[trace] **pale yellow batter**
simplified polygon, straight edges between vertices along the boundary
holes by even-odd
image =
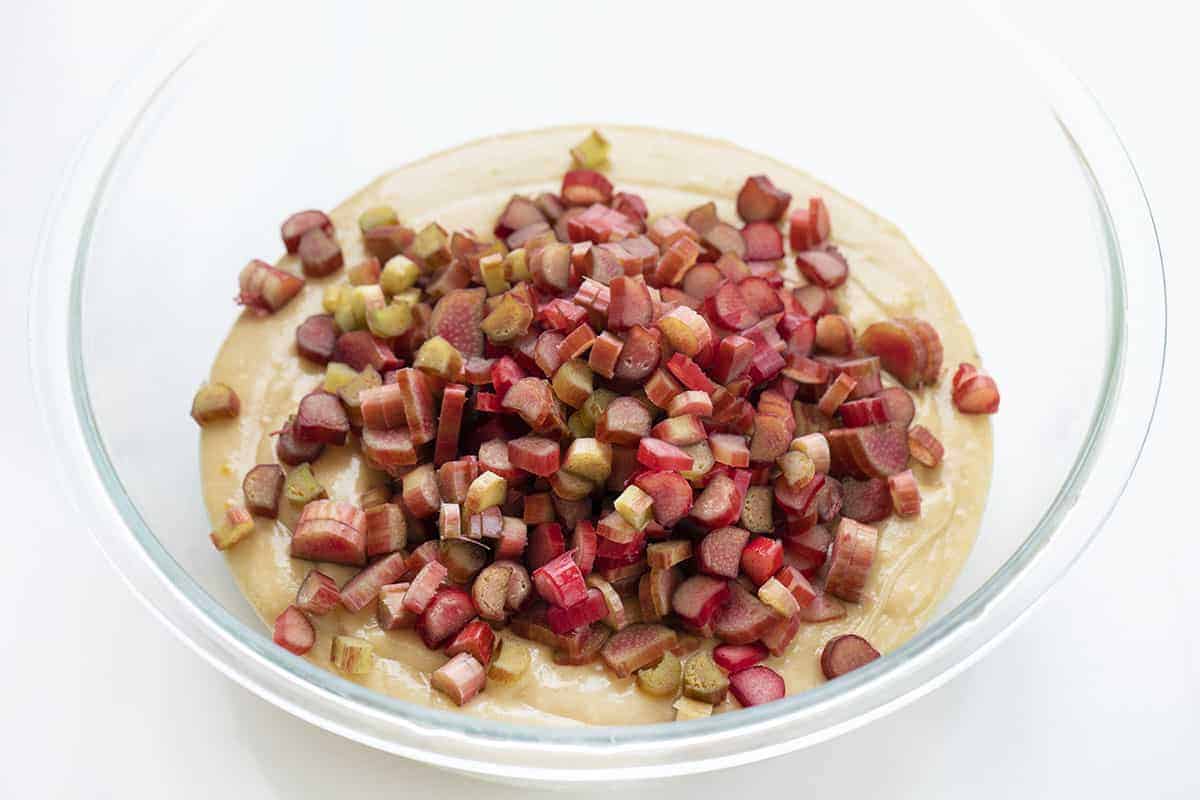
[[[922,493],[922,515],[910,521],[892,517],[880,524],[879,550],[861,605],[849,604],[845,619],[804,627],[785,656],[765,661],[785,678],[789,695],[822,682],[818,659],[823,644],[838,633],[857,632],[885,653],[901,645],[925,622],[962,567],[976,534],[990,482],[992,451],[988,417],[958,414],[951,402],[949,373],[961,361],[979,362],[971,336],[946,288],[896,227],[796,169],[725,143],[662,131],[609,126],[602,130],[612,143],[612,164],[607,174],[617,189],[640,193],[653,214],[678,214],[713,199],[723,220],[737,222],[734,199],[746,176],[765,172],[799,204],[815,193],[823,197],[831,213],[833,240],[850,262],[850,281],[836,293],[839,307],[859,332],[873,322],[890,317],[917,316],[928,320],[940,333],[945,349],[943,379],[915,395],[918,422],[933,431],[946,447],[945,461],[934,471],[912,462]],[[448,230],[470,228],[486,238],[510,195],[557,191],[570,162],[569,151],[590,129],[577,127],[511,135],[472,143],[401,168],[382,177],[331,212],[348,266],[365,256],[356,218],[368,206],[390,204],[410,227],[436,220]],[[257,463],[275,463],[273,432],[323,378],[323,370],[296,356],[293,331],[305,317],[321,311],[322,286],[345,280],[342,272],[324,280],[312,280],[286,308],[266,318],[243,313],[219,352],[210,379],[232,385],[242,399],[239,419],[204,428],[201,441],[203,492],[214,525],[229,503],[242,503],[241,477]],[[514,687],[492,684],[462,712],[515,722],[550,724],[633,724],[673,719],[671,701],[646,696],[631,679],[617,679],[599,662],[579,667],[556,666],[546,648],[528,643],[534,651],[533,666]],[[329,669],[330,638],[346,633],[371,640],[379,657],[371,674],[351,678],[379,691],[417,703],[457,708],[429,686],[429,674],[446,660],[442,653],[427,650],[412,631],[384,632],[377,627],[374,603],[356,615],[340,609],[314,621],[319,639],[307,658]],[[289,558],[289,531],[299,512],[282,499],[279,521],[257,519],[257,531],[226,553],[233,573],[249,601],[268,624],[293,600],[300,582],[314,564]],[[332,498],[354,501],[364,489],[385,481],[385,476],[364,466],[356,447],[328,447],[313,468]],[[352,568],[320,565],[341,584],[355,572]],[[299,275],[298,258],[286,255],[278,265]]]

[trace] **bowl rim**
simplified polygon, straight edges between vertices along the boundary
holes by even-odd
[[[1058,495],[1023,544],[978,589],[891,654],[841,679],[768,705],[685,724],[552,728],[491,721],[393,699],[332,674],[276,647],[265,633],[236,619],[205,592],[160,544],[123,488],[92,415],[81,349],[82,289],[94,223],[115,169],[141,120],[173,78],[221,25],[220,4],[208,5],[165,36],[118,88],[103,120],[80,147],[51,204],[34,264],[29,319],[31,377],[67,491],[97,542],[136,595],[191,648],[235,681],[297,716],[370,746],[441,766],[485,775],[560,782],[635,779],[703,771],[767,758],[841,734],[931,691],[980,658],[1029,613],[1041,596],[1081,554],[1112,511],[1134,469],[1152,421],[1161,381],[1166,339],[1165,277],[1153,217],[1138,175],[1110,120],[1084,86],[1060,63],[1014,31],[1001,30],[1044,77],[1051,110],[1092,185],[1108,251],[1110,274],[1108,365],[1084,443]],[[542,760],[548,751],[557,755],[552,767]]]

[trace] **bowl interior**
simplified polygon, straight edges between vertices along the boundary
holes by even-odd
[[[278,224],[293,209],[332,206],[389,167],[483,135],[581,121],[644,124],[722,138],[797,165],[898,224],[947,282],[1005,399],[995,422],[995,468],[990,502],[974,551],[939,615],[981,588],[1024,543],[1055,503],[1087,441],[1105,382],[1110,377],[1120,316],[1113,299],[1116,276],[1105,214],[1073,146],[1028,73],[957,9],[941,9],[936,24],[895,8],[865,28],[850,11],[826,10],[819,20],[826,35],[796,37],[794,24],[763,25],[767,10],[722,20],[722,38],[738,45],[723,64],[686,55],[712,31],[709,23],[651,3],[638,6],[636,31],[621,13],[596,13],[586,37],[573,33],[568,12],[552,6],[519,18],[461,3],[374,7],[370,13],[324,7],[303,16],[255,6],[230,15],[164,82],[113,159],[79,263],[79,382],[114,474],[151,535],[203,591],[248,627],[243,635],[268,637],[211,547],[199,489],[197,431],[185,412],[237,310],[232,303],[237,271],[251,256],[272,260],[279,251]],[[597,43],[630,50],[624,57],[601,57]]]

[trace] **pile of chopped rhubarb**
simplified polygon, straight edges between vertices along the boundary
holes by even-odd
[[[749,176],[736,198],[741,227],[722,219],[711,202],[677,215],[653,215],[639,195],[617,191],[602,172],[609,144],[595,132],[577,147],[558,194],[510,198],[488,238],[431,224],[414,232],[388,206],[365,210],[358,223],[369,259],[345,268],[346,282],[324,284],[324,314],[310,317],[296,329],[296,356],[326,366],[325,380],[303,399],[277,437],[278,464],[258,464],[244,479],[245,506],[231,508],[212,542],[224,550],[254,531],[253,516],[276,517],[282,498],[302,509],[290,543],[293,558],[362,568],[342,586],[314,567],[275,626],[275,641],[299,655],[315,646],[312,616],[374,607],[383,630],[413,629],[425,646],[449,657],[430,683],[457,703],[466,703],[491,681],[520,681],[531,660],[517,636],[549,647],[560,665],[599,662],[654,696],[676,699],[677,718],[705,716],[730,693],[743,707],[781,698],[787,693],[782,676],[760,661],[784,654],[801,627],[836,620],[863,599],[884,518],[921,514],[920,490],[909,459],[933,471],[943,458],[943,446],[928,429],[914,424],[914,393],[944,377],[939,332],[920,318],[891,319],[856,332],[836,301],[850,265],[830,240],[831,218],[821,196],[788,211],[793,198],[763,175]],[[284,222],[281,235],[308,277],[328,277],[345,266],[333,224],[322,211],[303,211]],[[329,447],[349,446],[392,481],[357,500],[328,497],[309,466]],[[303,278],[254,260],[241,272],[239,301],[258,314],[275,312],[305,287]],[[1000,400],[993,378],[964,363],[953,377],[953,402],[963,413],[994,413]],[[837,677],[880,656],[861,636],[830,639],[820,657],[825,677]],[[230,387],[210,383],[197,395],[192,414],[203,425],[238,415],[239,401]],[[346,674],[369,673],[374,659],[370,642],[342,635],[332,641],[331,660]],[[805,284],[785,281],[780,270],[788,246]]]

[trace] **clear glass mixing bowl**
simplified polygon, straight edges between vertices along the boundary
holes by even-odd
[[[777,755],[859,726],[933,689],[977,659],[1027,613],[1101,527],[1131,474],[1152,416],[1164,350],[1165,289],[1153,221],[1133,168],[1102,110],[1062,66],[1012,32],[956,6],[791,8],[763,5],[643,4],[486,6],[446,0],[436,4],[208,6],[163,37],[115,94],[104,120],[83,147],[53,207],[35,272],[30,321],[33,375],[67,496],[130,586],[195,651],[244,686],[308,721],[383,750],[476,774],[526,781],[618,780],[708,770]],[[388,699],[314,667],[273,645],[209,544],[197,469],[196,430],[185,410],[236,312],[230,301],[237,269],[251,256],[274,257],[279,220],[297,208],[330,207],[387,168],[479,136],[589,120],[670,128],[722,138],[797,165],[868,205],[903,228],[949,284],[1002,391],[992,494],[975,552],[932,624],[902,648],[846,678],[784,701],[688,724],[617,728],[544,729],[494,723]]]

